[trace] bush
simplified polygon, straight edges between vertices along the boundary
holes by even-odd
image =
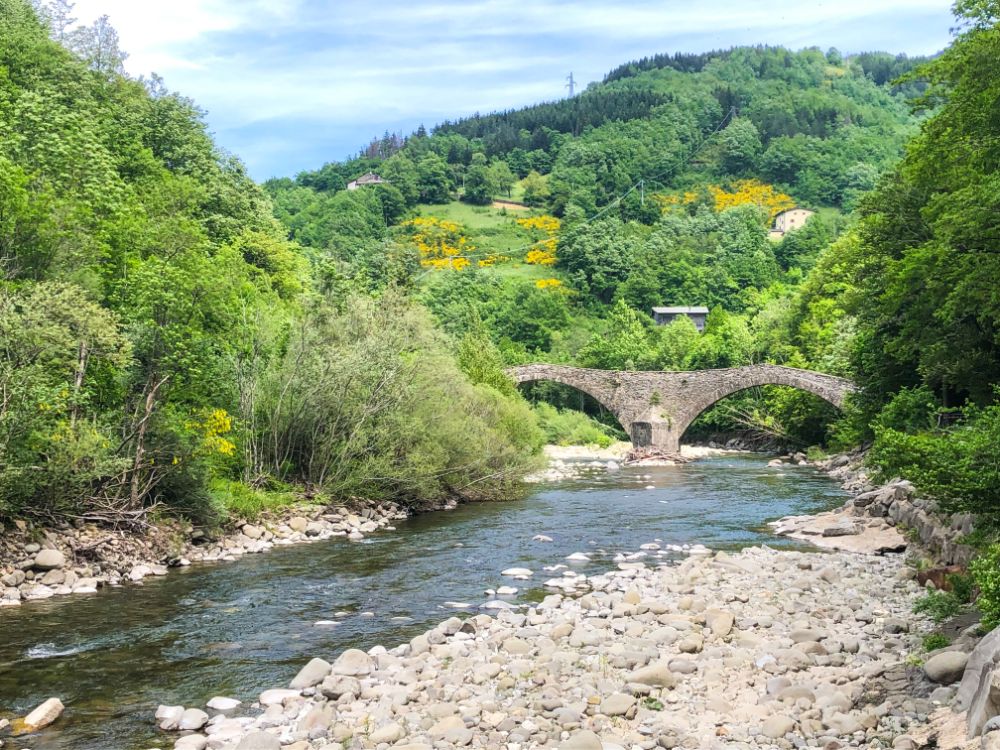
[[[427,312],[395,293],[387,293],[380,301],[359,297],[347,300],[342,313],[321,305],[311,311],[292,337],[283,363],[264,384],[259,421],[265,434],[261,443],[268,471],[279,481],[295,481],[320,488],[331,494],[377,500],[388,498],[415,505],[457,495],[472,499],[502,498],[511,494],[526,471],[534,467],[544,438],[528,405],[519,395],[507,396],[487,384],[473,385],[459,368],[446,338],[433,328]],[[505,378],[497,385],[513,388]]]
[[[979,596],[977,600],[977,605],[983,616],[982,623],[984,629],[990,630],[1000,625],[1000,545],[994,544],[972,561],[970,568],[973,580],[979,589]]]
[[[939,501],[942,509],[947,512],[972,512],[980,515],[985,522],[995,524],[999,519],[996,498],[1000,496],[1000,404],[981,409],[965,409],[966,422],[952,429],[911,434],[884,424],[876,428],[876,437],[868,459],[875,468],[880,479],[902,476],[907,477],[920,489]]]
[[[241,482],[222,479],[217,479],[210,482],[209,489],[211,495],[212,505],[220,519],[254,521],[266,513],[284,508],[294,503],[296,499],[295,493],[285,490],[260,489],[251,487]]]
[[[922,644],[924,650],[929,652],[944,648],[950,645],[950,639],[942,633],[929,633],[923,637]]]
[[[581,411],[570,409],[562,410],[544,402],[538,402],[534,408],[547,442],[556,445],[596,445],[604,449],[615,442],[608,428]]]
[[[956,615],[960,612],[962,604],[958,598],[953,592],[941,591],[931,591],[917,601],[913,608],[914,613],[928,615],[934,622],[939,623]]]

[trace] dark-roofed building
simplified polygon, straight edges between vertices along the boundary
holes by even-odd
[[[709,309],[703,306],[673,306],[665,307],[653,307],[652,310],[655,322],[659,325],[667,325],[680,315],[684,315],[690,318],[699,332],[704,330]]]

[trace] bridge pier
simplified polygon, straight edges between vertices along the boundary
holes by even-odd
[[[678,453],[680,449],[680,435],[673,430],[670,422],[660,419],[652,419],[645,421],[635,421],[630,424],[630,437],[634,448],[638,450],[649,448],[665,453]]]

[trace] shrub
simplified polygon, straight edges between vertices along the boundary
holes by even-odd
[[[922,644],[924,650],[929,652],[947,647],[950,643],[950,639],[942,633],[928,633],[923,637]]]
[[[596,445],[603,448],[610,446],[615,440],[609,432],[608,428],[595,420],[583,412],[571,409],[559,409],[544,402],[539,402],[534,407],[547,442],[556,445]]]
[[[477,500],[509,496],[525,471],[534,467],[544,438],[528,405],[520,396],[509,397],[487,384],[475,385],[460,371],[445,337],[433,328],[427,312],[394,293],[387,293],[380,301],[359,297],[347,300],[342,313],[318,305],[292,336],[284,361],[264,384],[259,421],[266,437],[261,442],[268,471],[278,480],[309,484],[335,495],[374,499],[390,498],[411,503],[432,502],[454,494]],[[510,380],[501,379],[497,384],[511,389]]]
[[[970,569],[974,581],[979,590],[977,605],[983,615],[982,624],[985,629],[992,629],[1000,625],[1000,545],[994,544],[972,561]]]
[[[970,408],[965,409],[966,422],[952,429],[911,434],[883,424],[876,428],[876,438],[868,459],[875,468],[880,479],[904,475],[919,488],[939,501],[942,509],[947,512],[971,512],[979,514],[988,524],[999,521],[996,499],[1000,494],[1000,405],[994,405],[981,410]]]
[[[957,615],[961,609],[961,602],[952,592],[942,591],[930,591],[916,602],[913,608],[914,613],[928,615],[934,622],[939,623]]]

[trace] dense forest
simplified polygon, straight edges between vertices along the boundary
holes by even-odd
[[[485,499],[509,494],[544,442],[606,442],[623,434],[601,407],[562,387],[538,385],[521,394],[501,372],[507,365],[544,360],[607,369],[696,369],[773,362],[851,377],[863,390],[842,414],[805,392],[760,388],[724,400],[692,428],[696,435],[761,434],[780,444],[844,449],[867,444],[877,472],[910,476],[952,508],[996,513],[1000,438],[997,166],[1000,159],[1000,11],[995,2],[959,1],[954,44],[934,59],[747,46],[697,55],[665,54],[623,65],[573,98],[376,137],[357,157],[258,185],[210,139],[201,110],[158,80],[125,77],[114,32],[105,21],[67,34],[56,3],[0,2],[0,515],[119,517],[158,509],[213,522],[250,513],[298,492],[425,501],[451,495]],[[650,307],[701,304],[711,309],[703,334],[686,318],[657,327]],[[796,205],[814,212],[804,227],[777,236],[769,231],[777,214]],[[371,171],[372,184],[347,185]]]
[[[0,1],[0,516],[78,516],[115,521],[144,517],[152,508],[215,523],[231,512],[246,516],[296,490],[424,503],[456,494],[472,497],[504,496],[528,464],[543,439],[525,403],[510,395],[511,388],[478,384],[461,368],[455,343],[435,328],[428,313],[405,294],[386,290],[378,300],[335,284],[336,269],[328,253],[289,241],[266,193],[247,176],[242,164],[212,143],[199,108],[155,80],[133,80],[123,76],[116,37],[105,19],[66,38],[53,5],[42,17],[24,0]],[[466,346],[466,370],[488,379],[492,373],[478,346]]]

